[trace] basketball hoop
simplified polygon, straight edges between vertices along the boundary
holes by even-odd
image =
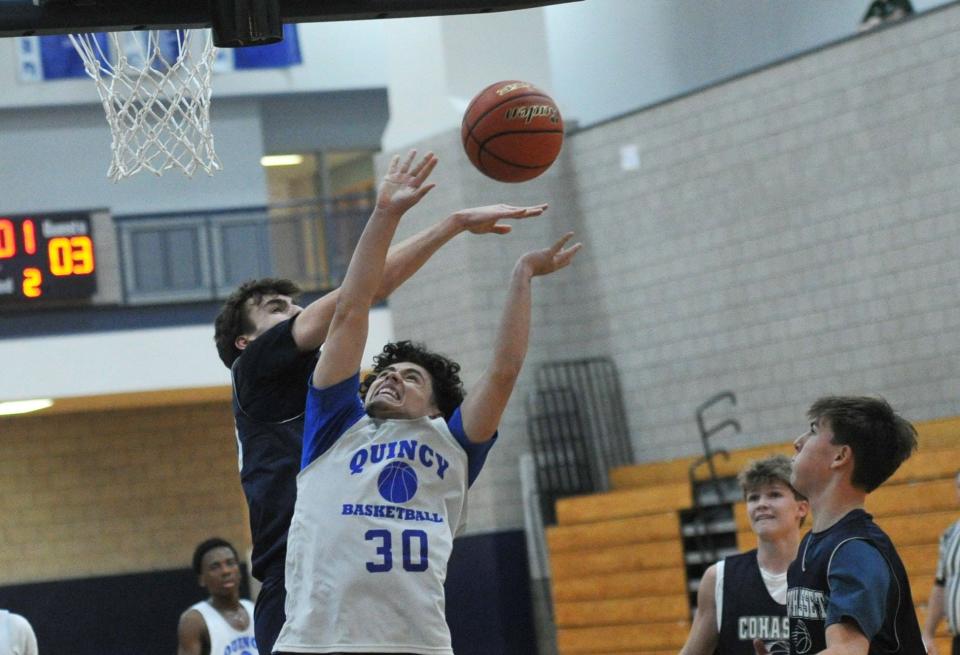
[[[95,81],[112,134],[112,160],[106,175],[115,182],[145,170],[161,176],[165,170],[177,167],[190,177],[199,167],[210,175],[223,168],[215,152],[209,117],[211,78],[215,49],[209,30],[153,30],[137,32],[111,32],[105,35],[87,34],[70,35],[70,39],[83,60],[87,74]]]

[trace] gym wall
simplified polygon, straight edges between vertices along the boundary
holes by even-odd
[[[0,606],[26,616],[36,630],[40,652],[86,654],[98,653],[159,655],[176,651],[176,622],[185,607],[205,597],[190,567],[194,547],[209,536],[220,536],[232,542],[244,556],[250,544],[245,505],[239,483],[229,401],[130,409],[0,418],[4,457],[0,461],[0,507],[5,518],[0,531]]]
[[[831,393],[881,394],[913,421],[958,414],[956,391],[960,386],[960,312],[955,297],[960,275],[960,186],[960,132],[957,109],[960,104],[960,6],[953,5],[875,32],[864,34],[732,80],[569,135],[558,163],[540,179],[515,187],[488,182],[459,157],[459,133],[448,132],[420,146],[439,152],[438,186],[428,201],[444,208],[500,201],[519,204],[549,201],[548,216],[517,227],[509,239],[462,237],[391,298],[396,337],[416,336],[462,360],[468,388],[486,363],[512,262],[527,248],[542,247],[570,228],[586,247],[569,269],[534,283],[534,325],[530,355],[501,428],[501,437],[471,495],[471,529],[480,533],[523,525],[517,454],[528,450],[523,402],[538,363],[606,354],[617,360],[635,453],[640,462],[693,454],[701,448],[693,410],[718,391],[734,390],[739,403],[729,411],[743,426],[742,435],[727,435],[715,445],[733,448],[786,441],[805,429],[805,409],[819,396]],[[636,147],[640,168],[626,171],[620,162],[623,147]],[[426,226],[426,211],[401,225],[404,235]]]

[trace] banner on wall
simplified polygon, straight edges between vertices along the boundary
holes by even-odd
[[[17,47],[19,79],[26,82],[34,82],[87,77],[83,60],[76,50],[68,35],[17,37]],[[145,53],[149,50],[147,31],[123,33],[118,46],[123,49],[129,63],[136,67],[143,66]],[[167,61],[175,61],[179,53],[179,43],[176,30],[164,30],[159,32],[156,46]],[[104,56],[98,57],[106,67],[105,56],[115,60],[118,53],[112,52],[112,44],[106,33],[96,33],[94,37],[99,51]]]
[[[67,35],[17,37],[18,75],[20,81],[35,82],[86,77],[83,61]],[[220,72],[288,67],[301,64],[302,60],[296,25],[284,25],[284,40],[273,45],[230,49],[226,48],[218,49],[214,70]],[[146,43],[146,32],[131,32],[119,40],[133,66],[141,65]],[[179,52],[176,30],[162,30],[158,36],[158,45],[166,61],[175,61]],[[103,53],[109,53],[108,36],[104,33],[97,33],[96,38]]]
[[[293,24],[285,24],[283,28],[283,40],[279,43],[263,46],[256,46],[237,48],[222,48],[217,50],[217,58],[214,65],[214,72],[225,72],[273,68],[283,68],[301,64],[302,60],[299,43],[297,25]]]
[[[30,82],[86,77],[83,61],[67,35],[54,35],[52,36],[40,36],[18,37],[16,41],[18,72],[18,76],[21,81]],[[100,33],[95,36],[104,53],[107,49],[107,34]]]

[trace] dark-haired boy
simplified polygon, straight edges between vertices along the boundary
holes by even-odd
[[[887,480],[916,449],[916,432],[912,425],[894,412],[884,399],[867,397],[829,396],[815,401],[809,410],[810,430],[796,439],[791,485],[808,498],[814,519],[811,532],[801,541],[797,557],[788,570],[787,610],[791,632],[791,653],[801,655],[816,653],[863,655],[870,653],[925,654],[906,571],[891,541],[864,510],[865,497]],[[757,653],[767,652],[757,643]]]
[[[232,653],[254,655],[258,653],[253,624],[253,604],[248,600],[240,598],[241,570],[235,548],[227,541],[220,538],[211,538],[198,545],[195,550],[192,563],[200,585],[208,591],[210,597],[191,606],[181,616],[178,627],[178,655],[220,655],[224,653]]]
[[[294,507],[296,480],[300,465],[307,380],[317,362],[317,350],[324,342],[340,291],[329,292],[303,309],[294,301],[300,290],[290,280],[268,278],[245,283],[228,298],[215,322],[215,340],[220,358],[231,370],[233,386],[233,407],[238,445],[241,482],[247,500],[253,545],[252,575],[262,583],[255,606],[257,639],[263,652],[270,652],[284,620],[284,567],[288,531]],[[479,234],[506,234],[512,229],[498,221],[539,216],[545,206],[523,207],[496,205],[458,211],[434,226],[407,239],[390,250],[375,299],[382,300],[418,270],[442,245],[463,231]],[[384,179],[378,191],[374,213],[403,214],[424,196],[411,193],[410,178]],[[427,177],[438,161],[430,153],[421,161]],[[419,188],[429,190],[430,184]]]
[[[580,247],[563,248],[570,233],[549,248],[524,254],[514,269],[490,364],[465,401],[456,363],[408,342],[389,345],[376,361],[375,375],[362,402],[358,396],[360,365],[368,329],[368,312],[381,280],[386,252],[401,216],[384,214],[370,218],[350,262],[325,346],[313,374],[308,395],[302,469],[298,477],[298,498],[290,532],[287,562],[287,619],[274,648],[279,652],[316,653],[390,653],[452,655],[450,633],[445,620],[443,583],[454,537],[464,527],[467,489],[480,471],[526,354],[529,336],[532,277],[551,273],[567,265]],[[389,173],[423,178],[421,167],[394,157]]]

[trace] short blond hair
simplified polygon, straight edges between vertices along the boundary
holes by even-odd
[[[750,492],[763,486],[779,482],[788,487],[792,492],[797,500],[807,500],[791,485],[790,480],[792,465],[790,458],[782,454],[778,454],[758,460],[751,461],[737,476],[737,480],[745,497]]]

